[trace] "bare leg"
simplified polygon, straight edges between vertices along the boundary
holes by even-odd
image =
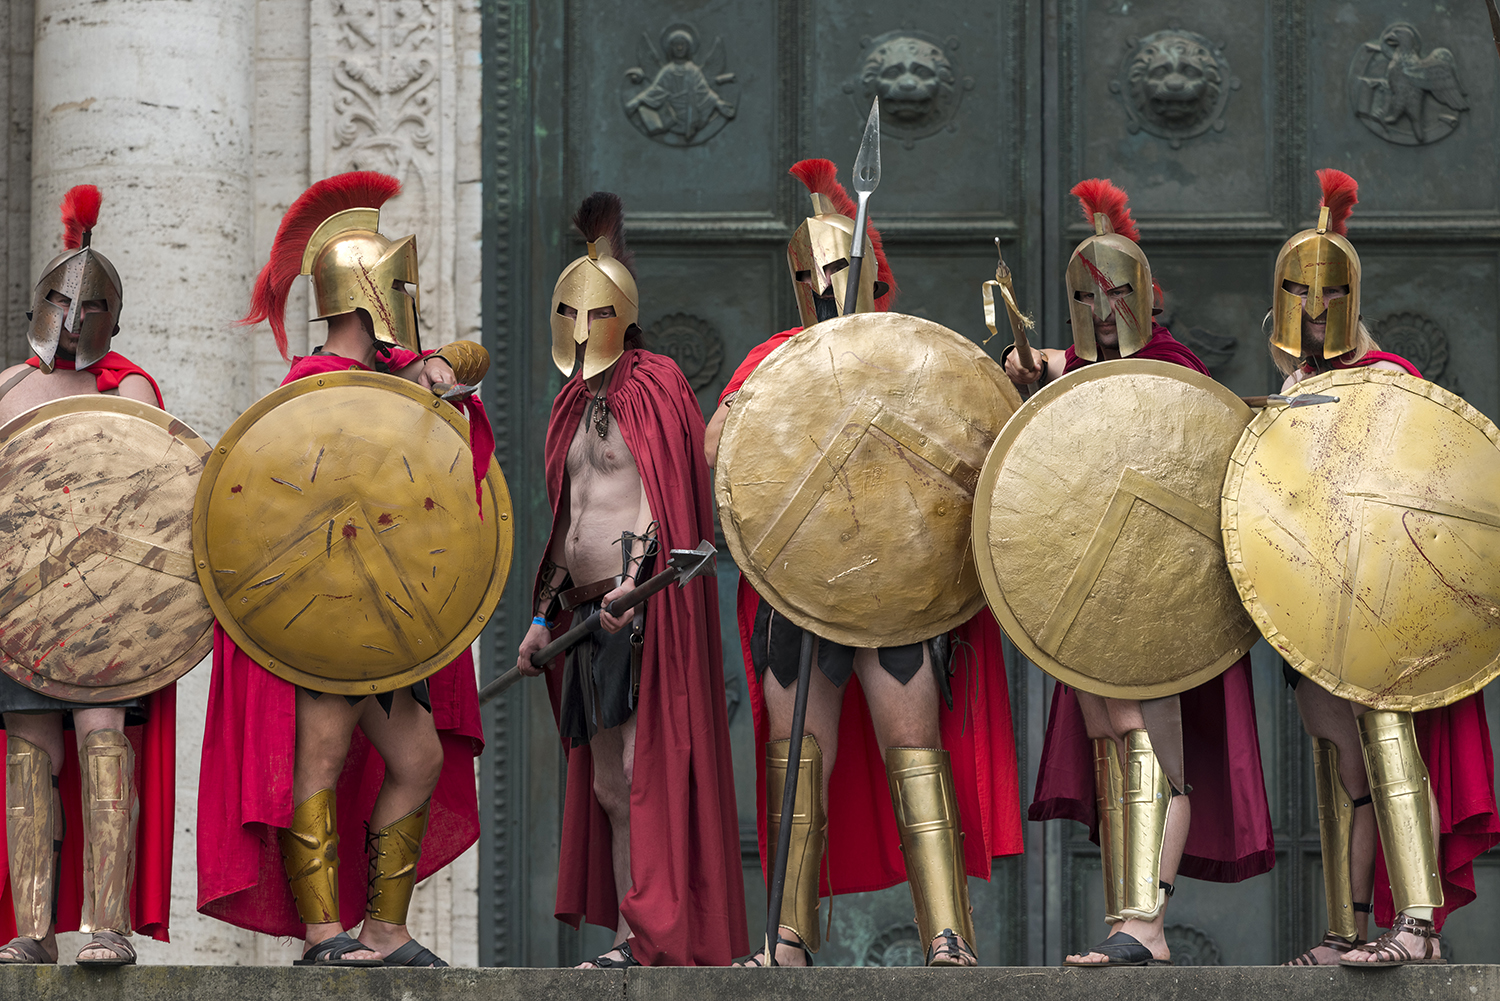
[[[439,780],[443,763],[443,751],[431,713],[414,700],[408,688],[395,692],[389,718],[373,697],[360,703],[359,726],[385,761],[385,774],[381,789],[373,806],[369,824],[372,830],[384,827],[414,811],[430,798]],[[359,939],[383,958],[412,939],[407,927],[367,917],[361,927]]]
[[[817,644],[815,640],[804,728],[804,734],[813,736],[821,749],[823,764],[822,786],[824,804],[828,801],[828,783],[838,752],[838,731],[844,689],[835,686],[817,666]],[[768,671],[761,678],[768,719],[768,740],[790,739],[796,692],[795,682],[783,688],[772,672]],[[803,966],[807,963],[802,949],[795,946],[777,945],[776,961],[779,966]],[[791,929],[782,927],[781,937],[800,944],[800,936]]]
[[[1360,706],[1333,695],[1316,683],[1304,680],[1296,687],[1295,696],[1305,731],[1311,737],[1332,741],[1338,749],[1340,778],[1351,798],[1357,800],[1369,795],[1369,787],[1356,720]],[[1354,810],[1351,837],[1350,873],[1353,901],[1368,905],[1372,901],[1376,848],[1376,824],[1373,810],[1368,803]],[[1337,964],[1342,955],[1320,945],[1307,950],[1319,965]],[[1359,939],[1364,940],[1368,934],[1369,913],[1357,911],[1355,917]]]
[[[593,764],[595,796],[608,817],[611,827],[611,857],[618,901],[623,901],[632,886],[630,859],[630,802],[637,717],[633,715],[620,726],[598,731],[590,742]],[[617,927],[614,942],[616,949],[630,937],[631,930],[622,912],[617,918]],[[593,962],[585,962],[578,967],[586,969],[598,968]],[[623,961],[624,955],[611,950],[610,955]]]
[[[50,757],[53,777],[60,775],[64,763],[65,747],[62,712],[49,713],[4,713],[7,735],[22,739],[45,752]],[[42,948],[54,961],[59,957],[55,929],[49,928],[48,933],[41,941]],[[0,947],[0,952],[4,952],[6,947]]]
[[[1130,730],[1147,728],[1140,702],[1132,700],[1105,699],[1079,692],[1078,696],[1089,737],[1111,737],[1116,740],[1121,762],[1127,759],[1124,737]],[[1190,796],[1179,795],[1172,798],[1164,833],[1159,879],[1169,884],[1174,883],[1189,831],[1191,819]],[[1130,918],[1111,928],[1111,934],[1122,932],[1135,938],[1150,951],[1155,959],[1166,960],[1171,956],[1164,938],[1165,906],[1152,921]],[[1102,964],[1109,960],[1102,953],[1091,953],[1068,955],[1066,962]],[[1181,730],[1172,734],[1161,734],[1160,738],[1164,745],[1174,740],[1181,745]],[[1182,776],[1168,776],[1179,789],[1183,787]],[[1152,733],[1153,744],[1159,735]]]

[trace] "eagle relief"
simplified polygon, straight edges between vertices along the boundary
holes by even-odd
[[[1426,145],[1446,137],[1459,125],[1460,113],[1469,107],[1459,79],[1455,57],[1447,47],[1436,47],[1423,55],[1421,37],[1415,25],[1398,21],[1385,28],[1378,40],[1364,43],[1356,53],[1350,66],[1349,85],[1351,104],[1358,120],[1382,139],[1402,145]]]
[[[716,37],[701,61],[698,57],[699,43],[697,29],[683,22],[669,25],[660,35],[660,49],[644,31],[637,44],[637,64],[625,71],[621,94],[625,113],[634,126],[646,136],[665,145],[685,147],[702,144],[718,133],[737,113],[727,90],[736,84],[736,75],[724,70],[725,57],[722,39]]]

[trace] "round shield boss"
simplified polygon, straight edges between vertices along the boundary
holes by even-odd
[[[447,665],[477,636],[498,603],[512,556],[512,507],[506,483],[493,458],[481,488],[482,510],[476,501],[467,423],[457,409],[407,380],[378,373],[346,371],[299,379],[265,396],[235,422],[209,457],[196,500],[193,541],[200,579],[221,625],[247,654],[276,675],[315,691],[352,695],[384,693],[414,683]]]
[[[1234,452],[1223,489],[1223,529],[1229,567],[1246,607],[1265,636],[1296,670],[1337,696],[1379,709],[1418,711],[1450,704],[1485,687],[1500,668],[1500,430],[1469,404],[1431,383],[1403,373],[1364,368],[1326,373],[1298,384],[1296,393],[1335,396],[1338,402],[1267,409],[1250,424]]]
[[[1112,698],[1149,699],[1180,693],[1214,678],[1245,653],[1258,637],[1225,567],[1219,524],[1219,490],[1231,452],[1252,413],[1242,400],[1210,378],[1183,367],[1154,360],[1125,359],[1091,364],[1062,378],[1032,397],[1008,423],[986,459],[974,506],[974,545],[984,592],[1000,624],[1025,655],[1054,678],[1087,692]]]
[[[91,394],[52,401],[19,415],[0,429],[0,669],[19,683],[55,699],[100,704],[139,697],[172,683],[201,661],[212,648],[212,614],[197,583],[191,548],[192,503],[209,446],[187,426],[159,408],[126,398]]]
[[[861,648],[916,643],[965,622],[983,605],[968,545],[974,485],[990,443],[1021,400],[999,366],[975,343],[932,321],[895,313],[860,313],[821,322],[784,342],[754,371],[737,394],[721,438],[716,469],[716,492],[724,537],[741,570],[761,595],[791,621],[827,639]]]

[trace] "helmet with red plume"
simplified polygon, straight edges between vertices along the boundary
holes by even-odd
[[[798,306],[804,327],[844,313],[847,277],[854,236],[855,203],[837,179],[837,166],[825,159],[811,159],[795,163],[789,171],[805,184],[812,198],[813,214],[796,230],[788,247],[788,262],[796,287]],[[887,311],[892,307],[898,290],[884,251],[881,237],[874,225],[867,225],[866,253],[874,258],[877,268],[862,267],[856,311]]]
[[[1275,267],[1272,345],[1298,360],[1316,353],[1329,360],[1354,350],[1359,339],[1360,281],[1361,267],[1358,255],[1346,236],[1348,220],[1358,199],[1358,184],[1350,175],[1336,169],[1322,169],[1317,172],[1322,194],[1317,225],[1290,238],[1279,252]],[[1322,343],[1303,344],[1304,316],[1312,322],[1313,337],[1321,327]]]
[[[337,175],[315,183],[289,207],[274,239],[268,261],[255,282],[250,309],[241,324],[269,322],[282,357],[289,358],[284,313],[292,284],[299,275],[311,275],[317,320],[361,310],[368,317],[376,343],[421,351],[417,319],[419,296],[415,239],[412,235],[393,242],[378,233],[380,207],[400,192],[400,181],[379,172],[359,171]]]
[[[1141,350],[1152,336],[1152,316],[1160,289],[1153,282],[1149,262],[1138,245],[1139,233],[1130,211],[1126,193],[1107,179],[1086,179],[1071,190],[1081,203],[1085,219],[1095,231],[1076,247],[1066,270],[1069,309],[1076,355],[1093,362],[1100,357],[1095,320],[1102,324],[1113,324],[1120,356],[1125,358]]]
[[[66,192],[61,207],[65,252],[52,260],[35,288],[27,337],[44,373],[52,373],[59,353],[66,359],[70,352],[62,344],[64,329],[78,338],[70,353],[76,369],[85,369],[109,353],[111,339],[117,331],[122,297],[122,285],[113,264],[91,246],[92,232],[98,219],[103,196],[94,185],[78,185]]]

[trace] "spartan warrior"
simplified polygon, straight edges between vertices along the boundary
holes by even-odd
[[[1178,874],[1229,883],[1269,870],[1273,862],[1271,826],[1260,768],[1249,660],[1246,654],[1215,678],[1179,694],[1147,699],[1107,698],[1059,684],[1055,691],[1030,819],[1072,818],[1090,826],[1104,856],[1107,939],[1085,952],[1066,957],[1068,966],[1149,965],[1171,961],[1163,929],[1166,910]],[[1164,361],[1208,376],[1208,370],[1193,353],[1152,320],[1161,299],[1123,191],[1106,180],[1084,180],[1073,189],[1096,232],[1077,246],[1065,271],[1073,346],[1034,352],[1035,365],[1026,370],[1010,348],[1003,355],[1007,373],[1017,385],[1046,384],[1090,365],[1125,358]],[[1216,824],[1191,828],[1191,815],[1200,810],[1218,818]]]
[[[619,968],[640,965],[723,965],[747,947],[738,829],[723,679],[716,582],[710,575],[683,588],[670,588],[618,617],[602,611],[603,633],[581,641],[547,676],[569,767],[556,914],[576,927],[583,920],[615,931],[614,947],[584,967]],[[690,548],[713,535],[712,500],[701,448],[705,426],[698,402],[675,361],[642,348],[637,285],[623,230],[624,208],[616,195],[598,191],[584,200],[573,221],[588,250],[564,269],[553,290],[551,319],[553,361],[566,380],[553,405],[546,440],[546,488],[554,514],[546,556],[536,576],[533,623],[520,647],[516,666],[527,676],[542,673],[529,659],[559,633],[644,583],[659,552]]]
[[[136,962],[130,938],[133,926],[157,939],[167,940],[174,795],[169,776],[174,752],[175,688],[170,684],[145,696],[116,702],[70,702],[43,694],[0,673],[0,706],[7,735],[5,784],[7,855],[13,912],[0,915],[0,930],[13,920],[14,937],[0,949],[0,963],[55,963],[59,957],[55,932],[78,929],[92,936],[77,956],[80,965],[117,966]],[[0,428],[39,405],[71,397],[110,394],[162,408],[161,394],[149,374],[110,349],[121,312],[121,281],[113,265],[90,244],[102,200],[97,187],[83,184],[68,191],[62,204],[65,252],[49,263],[35,289],[28,338],[36,356],[0,373]],[[27,527],[48,531],[49,520],[35,509],[27,513]],[[0,605],[25,584],[0,580]],[[11,545],[0,570],[13,571],[18,547]],[[137,830],[142,827],[155,835],[138,847]],[[71,529],[57,534],[59,544],[75,535]],[[0,646],[0,663],[10,661]]]
[[[301,965],[447,966],[410,936],[405,925],[415,883],[451,862],[478,838],[478,820],[472,761],[482,747],[474,668],[469,651],[415,684],[371,696],[328,694],[348,688],[315,689],[313,679],[294,684],[251,658],[221,625],[217,627],[199,801],[199,905],[202,912],[254,931],[306,939]],[[246,324],[268,320],[284,358],[288,354],[284,312],[292,283],[301,275],[310,275],[317,318],[327,322],[327,340],[307,357],[293,357],[283,387],[314,377],[374,370],[389,373],[428,389],[478,382],[489,362],[482,348],[462,341],[423,353],[417,328],[417,256],[414,236],[392,241],[378,232],[380,207],[400,191],[399,181],[380,173],[353,172],[319,181],[290,205],[256,284]],[[329,635],[341,635],[358,612],[358,595],[330,595],[324,604],[301,606]],[[330,519],[327,536],[330,559],[380,530],[350,515],[338,535]],[[337,468],[362,445],[335,434],[317,448],[311,474]],[[469,411],[472,450],[487,469],[486,423],[476,405]],[[308,452],[323,428],[307,427],[286,443],[293,454]],[[292,584],[296,575],[273,574],[263,581],[266,593]],[[357,673],[361,654],[348,643],[337,660]],[[250,497],[262,487],[247,482],[237,497]],[[415,589],[397,577],[384,587]],[[219,516],[208,508],[209,531]]]
[[[1322,941],[1291,961],[1291,965],[1397,965],[1403,962],[1443,961],[1438,934],[1447,915],[1475,898],[1472,860],[1500,838],[1481,691],[1435,709],[1415,713],[1379,708],[1341,697],[1285,664],[1285,673],[1313,746],[1328,925]],[[1386,371],[1421,377],[1406,358],[1380,350],[1361,319],[1361,260],[1345,233],[1358,193],[1357,181],[1339,170],[1318,170],[1322,196],[1318,225],[1289,238],[1277,257],[1273,290],[1271,355],[1286,378],[1282,393],[1321,373],[1351,370]],[[1366,942],[1372,908],[1378,923],[1391,929],[1374,941]],[[1375,872],[1377,831],[1386,861],[1385,872]],[[1302,455],[1281,456],[1288,465],[1308,460]],[[1429,775],[1426,761],[1444,764]]]
[[[921,642],[882,647],[870,632],[867,646],[851,636],[816,638],[802,749],[794,756],[791,737],[802,630],[760,595],[743,574],[736,601],[758,745],[764,747],[758,808],[764,872],[772,873],[788,773],[795,766],[798,777],[775,964],[810,967],[821,943],[819,897],[909,883],[927,965],[970,966],[977,964],[966,876],[989,877],[992,858],[1022,850],[1014,751],[999,629],[986,609]],[[723,461],[733,443],[724,432],[746,380],[764,364],[786,360],[821,322],[845,317],[856,210],[829,160],[806,160],[790,168],[811,194],[812,213],[794,233],[786,253],[803,326],[779,332],[751,351],[726,386],[708,429],[705,453],[718,464],[722,499],[727,475]],[[911,339],[951,331],[888,312],[897,292],[878,231],[871,225],[864,238],[878,266],[861,268],[854,313],[889,320],[896,336]],[[892,609],[920,618],[924,602],[893,591],[885,595]],[[763,950],[742,965],[768,965]],[[790,412],[787,418],[805,423],[808,413]],[[969,491],[955,491],[967,511]],[[746,426],[745,439],[757,437],[757,428]],[[801,384],[795,376],[774,385]],[[839,573],[821,564],[813,572]],[[965,361],[971,378],[977,363]]]

